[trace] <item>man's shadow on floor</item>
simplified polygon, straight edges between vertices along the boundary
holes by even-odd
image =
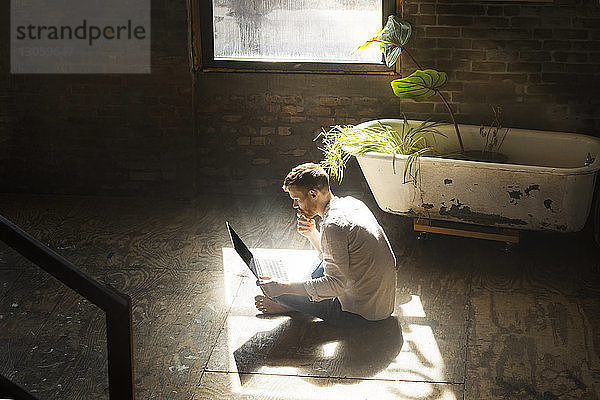
[[[310,379],[312,377],[357,378],[368,378],[387,368],[400,352],[403,344],[403,339],[399,321],[393,316],[381,321],[371,322],[360,327],[348,328],[334,327],[322,321],[303,315],[295,314],[270,331],[258,332],[233,353],[242,386],[250,377],[249,373],[257,372],[261,367],[294,367],[297,371],[297,375],[307,378],[315,385],[324,386],[333,384],[329,379]],[[335,383],[355,383],[354,379]]]

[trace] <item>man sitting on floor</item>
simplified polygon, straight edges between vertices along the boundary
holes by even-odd
[[[394,309],[396,276],[395,265],[396,260],[386,235],[372,213],[363,202],[351,197],[338,198],[332,194],[329,184],[329,177],[322,167],[311,162],[295,167],[285,178],[283,188],[293,200],[293,206],[297,211],[297,231],[308,239],[320,255],[311,279],[303,282],[279,282],[264,276],[256,282],[267,296],[260,295],[255,297],[255,303],[258,310],[266,314],[300,311],[320,318],[334,325],[345,326],[388,318]],[[320,232],[316,227],[314,219],[318,214],[322,219]]]

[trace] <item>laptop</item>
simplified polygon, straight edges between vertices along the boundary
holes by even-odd
[[[227,221],[226,225],[234,248],[239,255],[257,279],[262,276],[280,280],[287,281],[288,279],[287,269],[281,259],[277,258],[255,257],[242,240]]]

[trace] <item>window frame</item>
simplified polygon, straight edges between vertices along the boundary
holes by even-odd
[[[383,54],[381,64],[359,63],[302,62],[271,62],[232,60],[214,60],[214,53],[213,22],[212,0],[190,0],[191,4],[192,55],[195,71],[210,72],[264,72],[297,73],[351,74],[395,74],[395,71],[389,69],[383,62]],[[380,0],[382,4],[382,26],[384,25],[389,15],[394,14],[400,9],[401,0]]]

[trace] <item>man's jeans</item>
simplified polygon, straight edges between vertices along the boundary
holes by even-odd
[[[278,303],[310,315],[315,316],[333,325],[346,327],[349,326],[356,326],[370,322],[358,314],[341,310],[342,308],[338,298],[329,299],[317,302],[313,302],[307,297],[303,296],[291,295],[285,294],[271,299]],[[324,276],[324,270],[323,261],[318,257],[314,263],[311,278],[314,279]]]

